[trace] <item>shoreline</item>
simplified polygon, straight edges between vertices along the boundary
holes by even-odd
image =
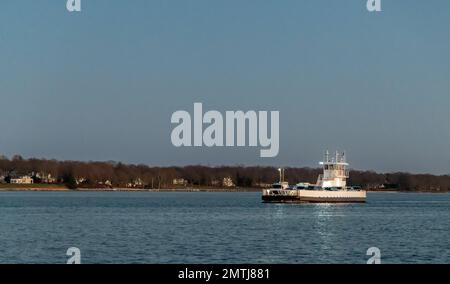
[[[55,192],[260,192],[262,189],[248,188],[234,188],[230,189],[226,188],[192,188],[158,189],[145,189],[123,188],[89,188],[69,189],[66,187],[62,186],[60,187],[51,187],[47,188],[43,187],[10,187],[0,188],[0,192],[23,192],[32,191]]]
[[[9,187],[0,187],[0,192],[70,192],[175,192],[187,192],[191,193],[198,192],[227,192],[231,193],[242,192],[260,192],[264,189],[258,188],[185,188],[163,189],[146,189],[124,188],[88,188],[70,189],[62,185],[57,185],[48,187],[40,186],[31,186]],[[437,193],[435,194],[444,193],[450,193],[449,191],[418,191],[396,190],[369,190],[371,189],[365,191],[371,193]]]

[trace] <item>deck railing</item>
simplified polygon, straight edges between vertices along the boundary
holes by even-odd
[[[275,190],[265,189],[267,190],[263,190],[263,195],[266,196],[296,196],[298,195],[298,191],[296,190]]]

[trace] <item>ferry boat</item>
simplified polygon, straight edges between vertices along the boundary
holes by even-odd
[[[345,153],[336,152],[335,157],[330,157],[329,151],[326,151],[324,161],[319,163],[323,169],[323,173],[319,175],[316,184],[304,183],[299,183],[292,187],[289,187],[288,183],[284,181],[284,170],[280,168],[280,182],[274,183],[270,189],[264,189],[262,192],[262,198],[263,202],[278,203],[362,203],[366,202],[366,191],[359,188],[347,186],[347,180],[349,177],[348,163],[346,161]]]

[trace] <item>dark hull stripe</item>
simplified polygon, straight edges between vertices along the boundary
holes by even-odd
[[[263,202],[270,203],[363,203],[366,201],[365,198],[321,198],[303,197],[299,197],[279,196],[263,196],[262,198]]]

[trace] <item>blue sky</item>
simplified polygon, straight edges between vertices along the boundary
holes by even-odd
[[[383,0],[383,12],[376,14],[367,12],[364,0],[333,1],[327,0],[195,0],[191,1],[177,0],[82,0],[83,12],[76,14],[65,11],[65,0],[3,0],[0,6],[0,153],[10,156],[17,153],[30,157],[83,160],[113,160],[154,165],[227,164],[298,166],[315,166],[325,149],[345,149],[354,168],[382,171],[398,171],[450,173],[450,17],[450,0]],[[194,102],[202,102],[206,110],[280,110],[280,153],[277,158],[261,159],[257,148],[174,148],[170,141],[170,115],[180,108],[192,112]]]

